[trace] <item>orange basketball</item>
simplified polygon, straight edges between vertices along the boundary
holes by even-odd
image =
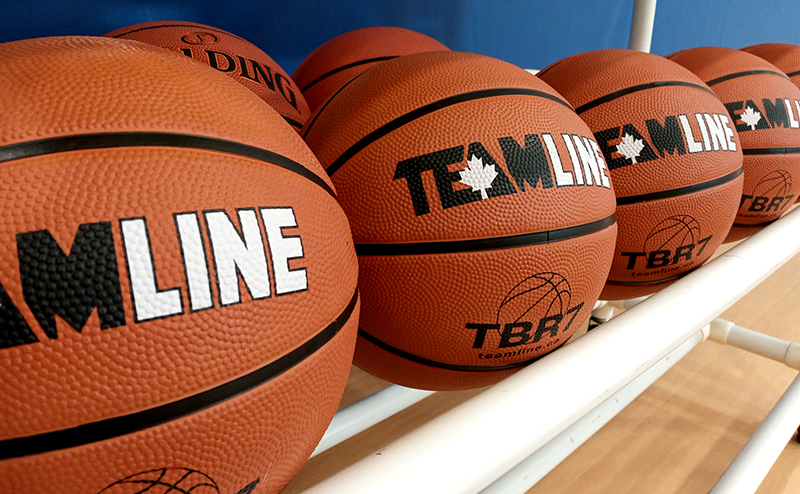
[[[604,160],[587,126],[555,91],[521,68],[482,55],[444,51],[413,54],[388,61],[363,73],[326,102],[311,118],[304,138],[330,174],[350,220],[359,260],[359,289],[364,300],[354,363],[379,377],[406,386],[431,389],[464,389],[492,384],[565,343],[589,315],[606,278],[613,251],[616,230],[614,198]]]
[[[740,50],[757,56],[769,62],[786,74],[795,85],[800,87],[800,46],[792,44],[778,43],[764,43],[745,47]]]
[[[338,36],[321,45],[304,59],[292,75],[293,79],[301,90],[312,112],[318,108],[327,98],[345,84],[366,70],[384,61],[408,54],[430,51],[445,51],[449,50],[445,45],[426,35],[405,28],[380,26],[357,29]]]
[[[729,240],[745,236],[779,217],[788,210],[800,191],[800,104],[800,91],[782,71],[762,58],[750,53],[723,47],[700,47],[677,52],[667,57],[698,75],[717,95],[726,107],[740,137],[744,156],[744,185],[737,216]]]
[[[794,84],[800,88],[800,46],[791,44],[777,43],[764,43],[742,48],[741,50],[755,55],[766,60],[778,68],[787,75]],[[795,197],[795,202],[800,199]]]
[[[219,71],[227,74],[255,93],[280,113],[287,122],[299,132],[309,116],[310,111],[304,97],[288,74],[271,58],[263,51],[251,43],[231,33],[206,25],[183,21],[154,21],[132,25],[107,33],[107,37],[136,40],[180,52],[186,56],[206,64]]]
[[[734,220],[742,189],[742,150],[726,109],[707,86],[688,70],[659,56],[631,50],[609,49],[582,53],[566,58],[541,71],[538,76],[564,95],[590,127],[608,163],[616,193],[619,231],[613,265],[601,298],[614,300],[639,297],[657,291],[708,260],[725,238]]]
[[[0,373],[0,476],[3,492],[86,494],[141,492],[149,485],[160,492],[279,492],[310,456],[336,410],[349,373],[357,329],[357,263],[347,222],[324,171],[301,139],[272,108],[233,80],[181,55],[140,42],[105,38],[64,37],[29,40],[0,44],[0,104],[4,117],[0,126],[0,205],[5,213],[0,228]]]

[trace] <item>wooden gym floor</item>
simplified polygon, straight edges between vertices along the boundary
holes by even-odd
[[[798,373],[781,364],[739,349],[707,341],[700,344],[603,428],[527,493],[532,494],[684,494],[707,493],[760,424]],[[298,493],[478,393],[480,390],[438,393],[310,460],[285,490],[285,494]],[[720,316],[742,326],[791,341],[800,341],[800,256],[799,254]],[[792,440],[788,445],[759,489],[758,494],[792,494],[800,492],[800,444]],[[384,387],[388,384],[353,368],[341,406],[345,406]]]

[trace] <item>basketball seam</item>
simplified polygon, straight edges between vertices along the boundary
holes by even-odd
[[[681,196],[709,189],[723,185],[735,179],[743,174],[743,167],[739,167],[738,169],[724,176],[713,179],[702,183],[666,190],[630,196],[618,196],[616,199],[617,206],[653,201]]]
[[[716,97],[715,93],[708,88],[694,83],[683,81],[658,81],[631,86],[612,92],[588,102],[574,109],[578,115],[591,109],[619,98],[633,93],[649,89],[665,87],[681,86],[699,89],[708,92]]]
[[[777,221],[777,219],[773,219],[764,222],[758,223],[733,223],[733,227],[745,228],[749,228],[762,227]]]
[[[359,244],[355,245],[357,256],[387,256],[443,254],[494,250],[521,247],[551,243],[584,236],[599,232],[615,224],[617,215],[613,213],[608,217],[588,223],[559,229],[500,237],[465,240],[407,243]]]
[[[357,288],[346,307],[338,317],[318,333],[293,350],[268,364],[244,375],[215,387],[176,401],[145,410],[65,429],[23,437],[0,440],[0,461],[15,458],[70,448],[106,440],[161,425],[208,408],[233,398],[258,387],[298,365],[333,339],[350,319],[354,312],[358,297]]]
[[[539,71],[535,74],[538,77],[540,77],[548,72],[563,62],[565,60],[559,60]]]
[[[724,76],[719,77],[706,82],[708,86],[719,84],[719,83],[734,79],[751,75],[776,75],[786,79],[788,79],[787,75],[783,73],[770,70],[762,70],[755,70],[745,71],[728,74]]]
[[[55,137],[12,144],[0,147],[0,163],[26,158],[71,151],[123,147],[171,147],[208,150],[255,159],[275,165],[301,175],[322,188],[335,199],[336,193],[323,179],[301,164],[289,158],[269,150],[233,141],[197,135],[154,132],[112,132],[108,133],[82,134]]]
[[[793,154],[800,153],[800,147],[784,147],[782,148],[758,148],[742,149],[743,155],[760,155],[783,154]]]
[[[795,76],[800,75],[800,70],[789,73],[786,73],[786,75],[790,78]]]
[[[220,29],[198,24],[171,24],[167,25],[148,26],[140,28],[115,35],[113,38],[118,38],[130,34],[146,30],[161,28],[174,27],[193,27],[216,32],[228,35],[238,39],[245,42],[250,43],[246,40],[229,32]]]
[[[291,125],[298,128],[298,129],[302,129],[303,125],[303,124],[286,116],[282,115],[283,118]]]
[[[687,272],[689,271],[673,276],[656,280],[649,281],[633,282],[620,281],[608,279],[606,282],[607,285],[622,286],[644,286],[663,283],[677,279],[689,273]]]
[[[671,217],[671,219],[677,220],[678,224],[683,225],[683,228],[679,227],[670,237],[663,241],[659,247],[654,250],[661,250],[676,238],[682,233],[684,235],[683,239],[685,239],[687,235],[692,235],[692,243],[694,243],[694,237],[692,234],[692,227],[685,222],[686,221],[675,217]],[[651,232],[645,242],[645,246],[652,236],[668,231],[671,227],[664,227],[660,230]],[[683,240],[677,241],[682,245]],[[689,232],[684,232],[687,228]]]
[[[462,93],[446,97],[424,105],[400,116],[379,127],[360,139],[346,150],[325,169],[331,176],[352,157],[370,144],[403,126],[417,119],[441,109],[458,104],[481,99],[502,96],[532,96],[544,98],[553,101],[573,110],[570,104],[558,97],[543,91],[527,88],[493,88]]]
[[[397,55],[378,57],[356,61],[336,68],[318,77],[300,90],[303,94],[308,89],[323,80],[337,73],[350,68],[369,63],[391,60],[398,57]]]
[[[337,95],[346,87],[361,76],[365,72],[363,72],[350,80],[341,87],[324,102],[322,106],[317,109],[305,129],[302,136],[304,140],[305,140],[312,127],[322,112]]]
[[[447,370],[467,372],[485,372],[500,371],[514,369],[525,366],[538,360],[546,355],[540,355],[530,359],[498,366],[481,366],[450,364],[432,360],[410,353],[395,347],[379,339],[360,328],[358,329],[358,335],[373,344],[390,353],[410,361],[430,367],[438,368]]]

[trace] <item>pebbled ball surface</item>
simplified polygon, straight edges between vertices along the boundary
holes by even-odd
[[[268,55],[257,46],[231,33],[211,26],[183,21],[154,21],[136,24],[115,30],[104,35],[112,38],[136,40],[171,50],[179,52],[228,75],[255,93],[281,114],[288,123],[299,133],[311,112],[305,99],[298,87],[289,75]]]
[[[742,199],[735,222],[736,226],[752,226],[773,221],[786,212],[800,192],[800,153],[796,152],[800,145],[800,90],[780,69],[762,58],[744,51],[718,47],[699,47],[673,53],[667,58],[686,67],[707,82],[723,103],[728,107],[740,137],[744,154],[744,182]],[[761,196],[766,204],[759,204],[757,197],[762,190],[756,186],[778,169],[786,173],[788,181],[782,182],[780,188],[786,191],[773,191]],[[767,104],[773,105],[787,119],[781,124],[770,121]],[[752,118],[746,116],[747,108],[753,109]],[[789,118],[788,111],[792,112],[794,125]],[[753,122],[757,116],[758,120],[751,125],[747,121]]]
[[[331,175],[350,223],[359,255],[359,285],[364,300],[355,364],[383,378],[406,386],[433,389],[467,389],[493,383],[562,344],[586,320],[607,275],[616,234],[614,196],[603,167],[591,186],[557,186],[553,161],[574,173],[567,142],[592,138],[589,129],[554,90],[521,68],[488,57],[460,52],[430,52],[403,56],[370,69],[341,90],[312,116],[304,137]],[[503,246],[500,239],[578,227],[609,220],[606,227],[563,240],[509,247]],[[463,176],[488,165],[496,175],[484,184],[485,198]],[[485,248],[467,252],[457,250],[462,242],[486,241]],[[519,177],[538,166],[542,174],[531,183]],[[443,252],[417,254],[416,249],[441,243]],[[416,189],[414,174],[402,176],[409,163],[420,167]],[[545,134],[554,147],[542,161],[531,156],[544,156]],[[504,315],[513,305],[519,314],[509,319]],[[446,170],[430,171],[444,158]],[[468,193],[474,194],[468,202],[458,202]],[[382,255],[380,249],[389,249],[395,253]]]
[[[216,480],[221,492],[236,492],[258,478],[264,492],[279,492],[310,455],[335,412],[350,370],[357,327],[357,308],[332,340],[282,373],[242,394],[138,431],[70,448],[15,457],[13,441],[139,413],[207,392],[274,363],[310,341],[343,314],[356,289],[357,264],[347,220],[336,199],[321,186],[330,180],[300,137],[261,99],[228,77],[178,54],[145,43],[107,38],[67,37],[34,39],[0,45],[0,105],[5,115],[0,127],[0,205],[6,213],[0,221],[2,318],[15,313],[23,319],[4,319],[0,331],[0,369],[7,378],[0,381],[0,479],[15,492],[95,493],[121,479],[156,468],[185,468],[199,471]],[[250,290],[259,284],[240,276],[227,290],[238,291],[239,303],[222,304],[216,259],[206,223],[210,213],[226,214],[236,229],[263,208],[292,208],[297,226],[283,229],[282,237],[300,237],[304,256],[286,261],[290,270],[306,270],[308,290],[278,295],[273,266],[268,284],[271,296],[257,296]],[[198,220],[213,307],[191,311],[182,247],[176,229],[176,215],[192,213]],[[131,288],[131,263],[153,263],[156,289],[176,295],[182,312],[165,317],[144,317]],[[172,133],[207,142],[227,141],[292,160],[319,183],[276,164],[233,152],[169,144]],[[121,140],[114,146],[71,150],[70,142],[93,134]],[[127,244],[121,232],[131,219],[146,225],[147,244]],[[27,157],[17,157],[15,149],[34,149],[41,142],[57,142],[62,148]],[[144,145],[136,139],[155,133],[166,137],[161,145]],[[272,259],[271,243],[255,235],[251,248],[263,240],[266,259]],[[161,299],[147,300],[153,310],[164,310]],[[84,276],[93,271],[107,286]],[[48,67],[48,78],[40,78],[42,66]],[[262,218],[256,229],[270,228]]]
[[[430,51],[448,51],[447,47],[435,39],[421,33],[403,28],[387,26],[372,26],[347,32],[331,39],[317,48],[300,63],[292,76],[305,98],[312,113],[330,96],[348,82],[370,68],[384,61],[404,55]]]
[[[582,53],[565,58],[544,69],[537,75],[561,93],[575,108],[593,132],[607,159],[617,199],[619,230],[613,262],[608,281],[601,295],[602,299],[625,299],[651,294],[704,263],[724,239],[732,225],[740,199],[743,180],[742,175],[734,176],[743,166],[742,146],[725,107],[703,81],[687,69],[662,57],[631,50],[608,49]],[[688,235],[676,231],[670,242],[647,242],[648,235],[658,225],[677,217],[689,217],[698,227]],[[710,133],[706,124],[700,129],[697,114],[706,123],[706,115],[721,126],[715,140],[707,134],[708,146],[704,143],[703,132]],[[668,191],[681,191],[668,198],[658,195]],[[722,181],[716,185],[700,186],[715,181]],[[665,149],[667,142],[675,144],[673,148]],[[632,150],[625,147],[630,144],[639,144]],[[699,245],[709,235],[713,239]]]

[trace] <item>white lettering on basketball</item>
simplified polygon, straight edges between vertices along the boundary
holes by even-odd
[[[299,236],[292,236],[288,237],[283,235],[283,229],[297,227],[294,211],[290,208],[261,208],[260,210],[265,226],[275,280],[275,291],[277,295],[282,295],[295,292],[307,290],[308,288],[306,269],[289,269],[289,260],[302,258],[304,254],[302,243]]]
[[[713,150],[717,151],[721,149],[727,151],[727,144],[724,131],[723,126],[720,120],[720,115],[718,114],[711,115],[705,112],[703,115],[712,143]]]
[[[564,170],[555,142],[551,134],[543,133],[542,138],[544,141],[552,163],[555,175],[555,179],[557,187],[569,186],[574,186],[574,181],[572,173]]]
[[[574,174],[578,185],[584,185],[584,180],[579,159],[578,157],[570,134],[562,134],[562,139],[566,146]]]
[[[210,211],[204,212],[216,273],[220,304],[224,306],[241,303],[241,296],[239,286],[239,276],[241,276],[253,300],[270,297],[270,277],[268,269],[265,247],[255,211],[251,209],[241,209],[237,211],[241,230],[240,234],[225,211]]]
[[[721,121],[723,125],[727,143],[727,150],[736,152],[736,144],[733,139],[734,133],[733,129],[730,126],[730,122],[728,116],[723,114],[719,115]]]
[[[694,140],[693,132],[686,115],[680,114],[678,117],[685,136],[689,153],[695,153],[703,151],[703,147],[702,143]]]
[[[792,109],[792,105],[789,99],[784,98],[783,101],[786,108],[787,112],[788,119],[790,124],[790,128],[800,128],[800,123],[793,113]],[[795,104],[798,104],[797,100],[795,100]]]
[[[603,156],[602,152],[599,147],[596,141],[592,139],[587,139],[595,156],[598,167],[599,165],[600,177],[600,185],[605,188],[610,188],[610,181],[607,172],[607,165]]]
[[[704,122],[703,114],[699,113],[695,113],[694,115],[701,133],[704,149],[706,151],[711,151],[711,145],[709,137],[708,131]]]
[[[176,315],[183,313],[181,290],[177,287],[159,291],[157,284],[155,268],[145,218],[140,218],[119,220],[121,228],[136,322],[141,322],[154,319]]]
[[[586,185],[601,185],[600,170],[597,161],[597,157],[593,152],[590,144],[588,138],[578,136],[573,134],[572,138],[581,161],[583,164],[583,171],[586,178]]]
[[[213,307],[211,284],[206,256],[198,215],[194,212],[179,213],[174,216],[179,242],[180,242],[188,291],[189,304],[192,311],[199,311]]]

